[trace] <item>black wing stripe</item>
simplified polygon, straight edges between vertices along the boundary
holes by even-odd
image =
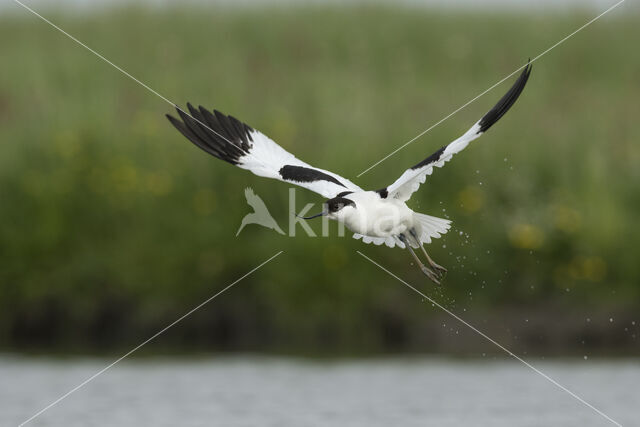
[[[484,133],[504,115],[516,101],[523,90],[528,80],[532,67],[529,62],[517,80],[511,88],[485,116],[483,116],[479,123],[480,127],[479,133]]]
[[[342,192],[335,196],[336,197],[343,197],[345,196],[353,193],[353,191],[346,191]]]
[[[318,170],[301,166],[285,165],[280,169],[279,173],[283,180],[295,182],[311,182],[324,180],[346,188],[346,186],[332,176]]]
[[[419,169],[426,165],[431,164],[429,163],[437,162],[447,146],[443,146],[431,155],[422,161],[410,168],[413,170]]]
[[[486,113],[478,123],[480,128],[477,134],[484,133],[504,115],[516,101],[522,92],[528,80],[532,67],[529,62],[517,80],[509,90],[488,113]],[[417,170],[429,164],[439,161],[442,154],[448,145],[442,147],[434,153],[422,161],[412,167],[411,170]]]

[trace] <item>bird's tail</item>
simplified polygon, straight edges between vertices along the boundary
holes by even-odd
[[[422,243],[431,243],[431,238],[438,238],[447,233],[451,226],[451,221],[446,219],[436,217],[424,214],[414,212],[414,217],[416,224],[416,231]]]

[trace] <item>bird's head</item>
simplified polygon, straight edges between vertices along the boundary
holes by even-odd
[[[305,219],[310,219],[322,216],[327,216],[331,219],[338,220],[345,220],[343,219],[357,207],[354,201],[345,197],[338,196],[327,200],[323,205],[324,208],[322,212],[308,217],[301,217]]]
[[[356,205],[354,201],[346,197],[336,197],[328,200],[325,204],[328,215],[330,219],[341,220],[345,218],[345,216],[354,211],[356,207]]]

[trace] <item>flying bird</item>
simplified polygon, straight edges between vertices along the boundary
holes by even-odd
[[[215,110],[211,112],[201,106],[197,109],[187,103],[190,115],[175,106],[180,119],[167,115],[168,119],[187,139],[206,152],[220,159],[261,176],[275,179],[300,186],[320,194],[327,199],[323,206],[323,211],[306,219],[324,216],[342,223],[354,233],[353,237],[367,243],[407,248],[422,271],[431,280],[439,285],[447,270],[433,261],[424,247],[433,238],[439,238],[450,229],[451,221],[415,212],[405,203],[433,171],[433,167],[441,167],[455,154],[466,148],[469,143],[482,135],[505,114],[518,98],[527,83],[531,70],[531,65],[527,64],[515,83],[493,108],[460,137],[439,149],[431,155],[408,169],[392,185],[373,191],[364,190],[349,180],[329,171],[314,167],[300,160],[265,135],[233,117]],[[430,267],[425,266],[415,252],[420,247]]]

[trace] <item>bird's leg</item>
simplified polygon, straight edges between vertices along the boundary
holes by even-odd
[[[419,259],[413,250],[413,249],[404,235],[400,234],[399,236],[400,240],[404,243],[409,250],[415,261],[418,265],[423,273],[431,280],[435,283],[439,285],[440,284],[439,277],[430,269],[423,264]]]
[[[422,249],[431,267],[438,273],[441,278],[445,276],[448,271],[446,268],[434,262],[429,256],[423,246],[421,246]]]
[[[441,266],[433,261],[426,251],[422,243],[418,237],[416,232],[414,228],[410,229],[411,234],[418,243],[424,254],[428,262],[441,280],[448,270],[442,266]]]

